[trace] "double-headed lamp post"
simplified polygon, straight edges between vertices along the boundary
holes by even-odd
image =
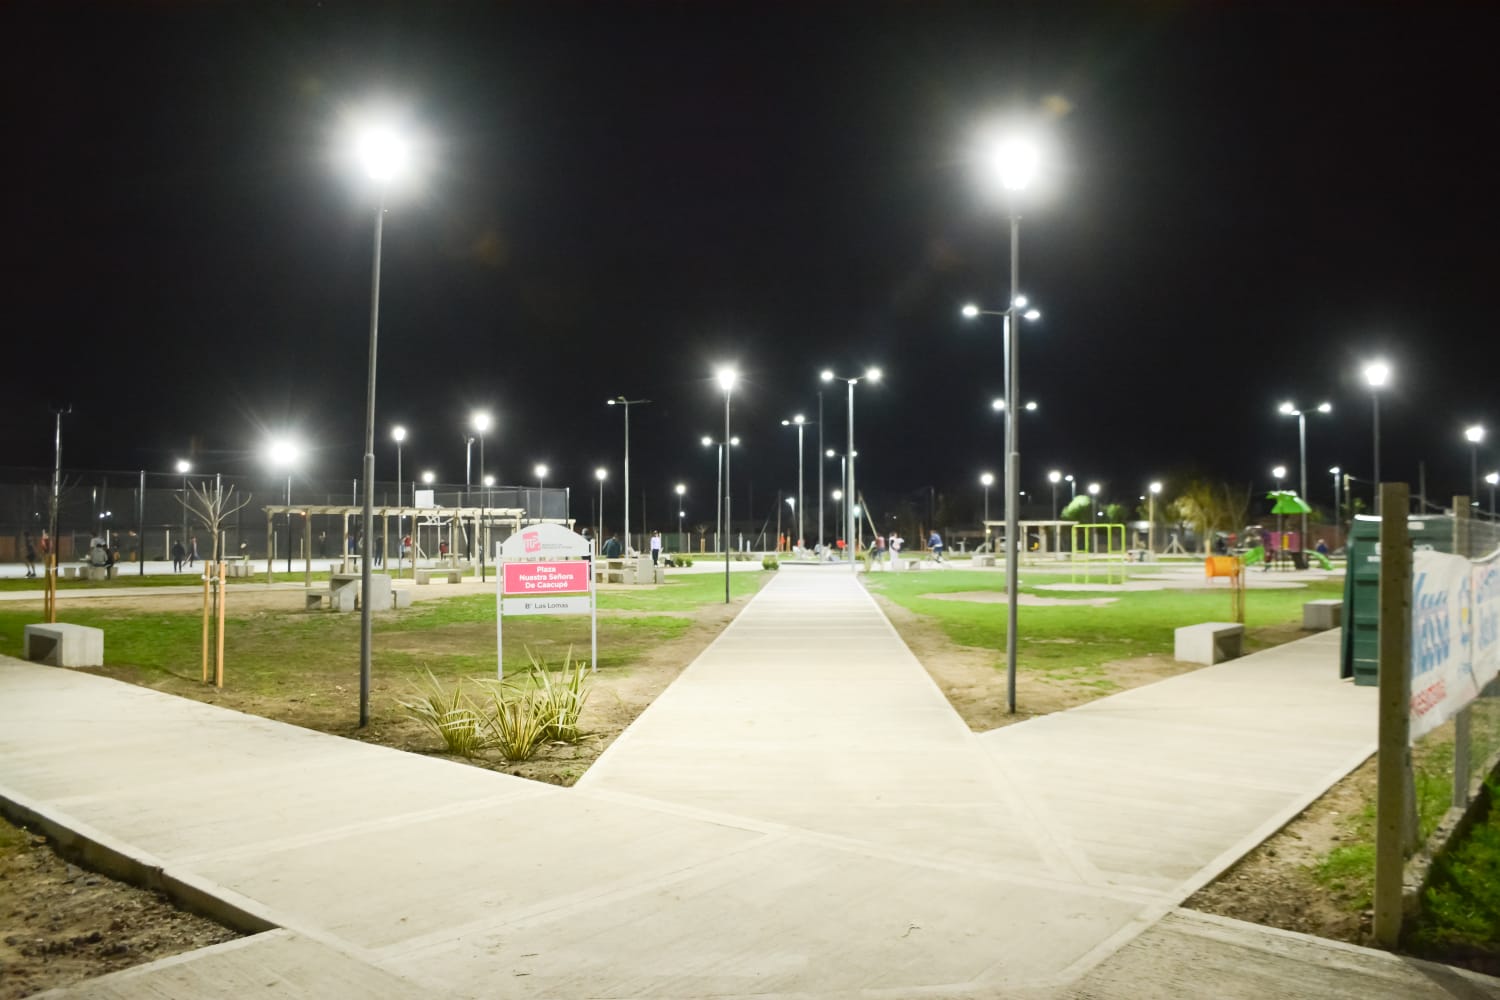
[[[722,501],[724,514],[723,549],[725,564],[725,604],[730,603],[730,574],[728,536],[731,530],[731,520],[732,508],[731,504],[732,482],[730,474],[730,449],[726,447],[723,451],[723,462],[724,476]],[[731,439],[730,428],[730,406],[732,390],[738,378],[737,372],[732,366],[722,366],[717,371],[714,378],[724,394],[724,441],[728,443]]]
[[[798,457],[798,479],[796,510],[797,549],[802,548],[803,538],[804,456],[803,449],[803,439],[806,422],[804,415],[798,414],[788,420],[781,420],[782,426],[795,426],[797,431]]]
[[[1380,514],[1380,448],[1379,399],[1380,391],[1388,385],[1392,372],[1391,366],[1385,360],[1377,359],[1366,364],[1361,372],[1371,390],[1372,410],[1374,511]]]
[[[630,555],[630,523],[629,514],[630,492],[630,465],[629,461],[630,441],[630,407],[636,405],[645,405],[651,403],[650,399],[628,399],[624,394],[605,401],[608,406],[620,405],[624,411],[624,441],[623,482],[622,486],[624,507],[623,544],[622,554],[626,556]]]
[[[840,380],[847,383],[847,408],[846,481],[842,484],[849,501],[845,505],[845,542],[850,570],[855,568],[855,512],[858,496],[855,486],[854,411],[854,386],[862,380],[877,382],[883,377],[879,367],[869,367],[862,376],[838,376],[831,370],[825,369],[820,376],[825,383]]]
[[[1471,503],[1477,503],[1478,471],[1477,459],[1479,447],[1485,436],[1485,429],[1482,425],[1476,424],[1466,428],[1464,434],[1465,438],[1469,443],[1471,451],[1471,490],[1470,495]]]
[[[368,130],[361,138],[358,150],[359,158],[370,180],[376,184],[379,192],[374,229],[367,381],[367,394],[363,467],[363,496],[362,527],[365,549],[361,564],[361,624],[359,722],[361,728],[368,724],[373,623],[372,614],[372,572],[370,555],[373,547],[373,512],[375,465],[374,451],[375,429],[377,351],[382,238],[386,196],[390,183],[405,172],[409,159],[409,148],[406,140],[388,127]]]
[[[1299,435],[1299,450],[1300,486],[1301,498],[1306,504],[1308,497],[1306,432],[1306,412],[1296,406],[1290,401],[1284,401],[1278,409],[1282,415],[1294,416],[1298,419]],[[1301,532],[1302,544],[1306,549],[1308,534],[1308,514],[1304,512],[1301,516]],[[1316,413],[1329,414],[1332,410],[1331,404],[1325,401],[1316,407]]]

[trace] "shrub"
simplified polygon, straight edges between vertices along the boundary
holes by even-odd
[[[510,762],[528,761],[544,743],[548,729],[548,720],[538,703],[534,689],[519,689],[506,684],[497,684],[491,690],[493,711],[487,721],[490,734],[490,741]]]
[[[461,677],[457,682],[450,696],[429,669],[426,686],[415,689],[416,698],[411,701],[397,701],[401,708],[411,717],[439,736],[448,751],[466,757],[473,757],[485,749],[490,742],[488,721],[463,692]]]
[[[573,659],[571,646],[559,671],[562,679],[555,681],[546,663],[527,651],[533,665],[530,672],[532,690],[533,708],[542,718],[545,724],[545,739],[575,744],[585,735],[579,730],[578,721],[591,689],[587,661]]]
[[[774,555],[769,554],[763,557],[762,562],[763,569],[768,570],[777,570],[779,566],[778,558]]]

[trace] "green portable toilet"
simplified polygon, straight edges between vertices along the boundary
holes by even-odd
[[[1353,678],[1357,686],[1374,686],[1378,685],[1379,549],[1380,517],[1361,515],[1354,519],[1348,536],[1340,678]],[[1443,515],[1409,516],[1408,527],[1413,548],[1427,548],[1446,553],[1453,552],[1453,518]]]

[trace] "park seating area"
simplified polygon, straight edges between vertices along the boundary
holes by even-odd
[[[1223,622],[1208,622],[1176,628],[1174,632],[1174,658],[1179,661],[1211,665],[1237,658],[1241,655],[1244,630],[1243,624]]]

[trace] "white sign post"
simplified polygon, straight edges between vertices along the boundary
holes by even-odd
[[[506,539],[497,549],[497,679],[503,679],[503,619],[505,615],[590,614],[591,671],[597,674],[597,607],[591,545],[587,539],[559,524],[543,522],[526,528]]]

